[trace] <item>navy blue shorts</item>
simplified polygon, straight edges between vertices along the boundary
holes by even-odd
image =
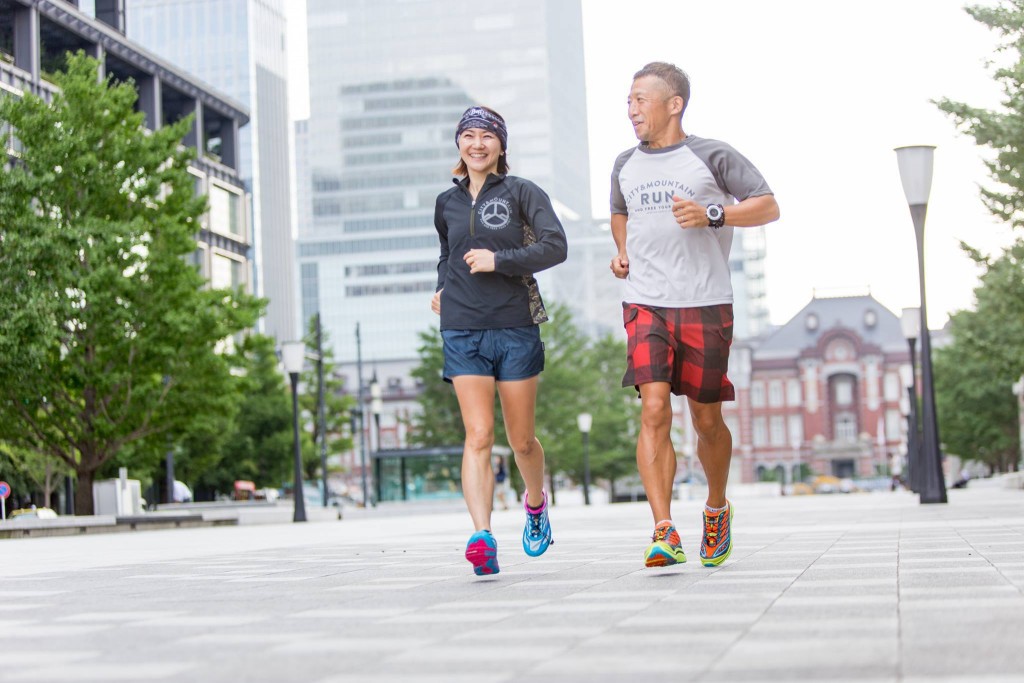
[[[537,375],[544,369],[544,347],[540,337],[539,325],[530,325],[525,327],[481,330],[442,330],[444,361],[443,378],[450,383],[452,377],[463,375],[490,376],[499,381],[511,381],[527,379]]]

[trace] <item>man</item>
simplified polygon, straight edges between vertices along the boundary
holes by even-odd
[[[654,516],[655,530],[644,559],[647,567],[665,566],[686,561],[670,509],[677,460],[670,437],[672,415],[670,394],[685,395],[698,440],[697,452],[708,482],[700,557],[705,566],[718,566],[730,555],[733,508],[725,496],[733,440],[721,414],[721,401],[734,399],[734,389],[726,375],[732,332],[732,291],[728,261],[734,227],[759,226],[779,219],[779,209],[771,190],[752,163],[725,143],[685,134],[680,123],[691,94],[687,75],[672,64],[654,61],[635,74],[629,97],[629,116],[640,145],[621,154],[615,162],[611,185],[611,230],[618,252],[611,262],[612,273],[625,280],[623,310],[629,352],[623,386],[635,386],[642,401],[641,427],[637,445],[637,466]]]

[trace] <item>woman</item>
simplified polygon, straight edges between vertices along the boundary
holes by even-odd
[[[444,354],[444,379],[454,385],[466,434],[462,467],[462,489],[476,531],[467,542],[466,555],[477,575],[498,574],[497,544],[490,530],[495,478],[491,463],[491,451],[494,441],[494,396],[497,389],[509,443],[526,486],[524,501],[527,518],[522,540],[525,552],[532,557],[543,554],[552,541],[543,482],[544,452],[535,435],[535,406],[539,374],[545,363],[538,325],[547,319],[533,274],[566,260],[566,236],[546,194],[530,181],[507,175],[507,130],[503,117],[486,107],[472,107],[463,114],[455,131],[460,160],[453,172],[455,186],[437,197],[434,222],[440,241],[437,288],[430,307],[439,314]]]

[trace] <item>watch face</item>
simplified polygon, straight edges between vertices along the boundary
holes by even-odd
[[[717,205],[711,205],[707,207],[706,215],[708,219],[712,221],[716,221],[722,218],[724,213],[723,208]]]

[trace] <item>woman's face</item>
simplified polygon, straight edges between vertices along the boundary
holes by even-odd
[[[480,174],[496,173],[500,157],[502,153],[500,140],[496,134],[486,129],[471,128],[462,132],[459,138],[459,149],[461,158],[469,169]]]

